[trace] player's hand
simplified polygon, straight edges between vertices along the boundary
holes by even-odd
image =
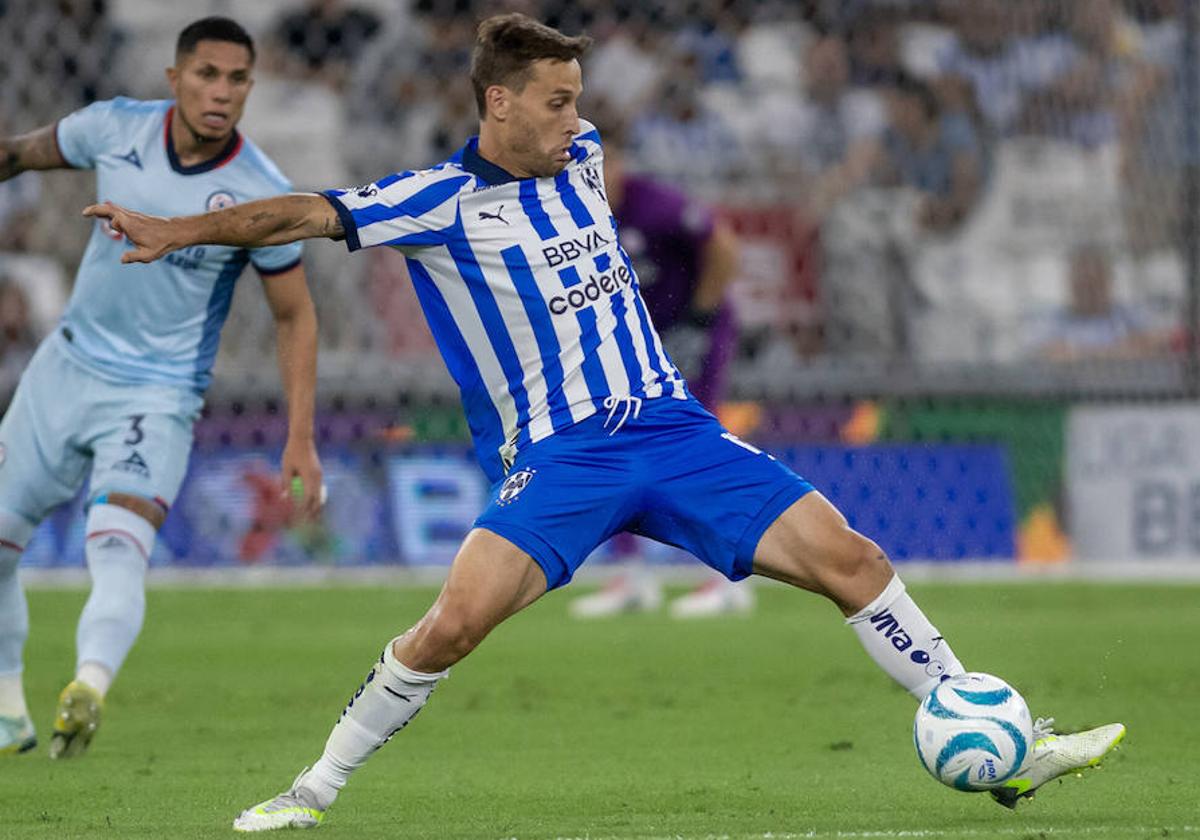
[[[289,437],[282,456],[282,490],[285,495],[290,497],[297,517],[302,520],[311,521],[319,517],[325,500],[325,492],[322,477],[322,468],[314,445],[311,440],[295,440]]]
[[[179,248],[173,241],[172,232],[174,225],[171,219],[136,212],[106,201],[101,204],[88,206],[83,212],[84,216],[106,220],[110,228],[118,234],[122,235],[135,247],[122,255],[121,262],[126,264],[138,262],[149,263]]]

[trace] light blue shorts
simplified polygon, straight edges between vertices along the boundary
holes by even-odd
[[[11,404],[0,423],[0,508],[24,517],[36,525],[51,509],[75,496],[90,471],[90,498],[114,491],[154,500],[166,510],[174,501],[186,472],[191,447],[193,425],[203,401],[194,392],[163,385],[117,384],[96,374],[77,359],[62,333],[56,331],[41,344],[22,377]]]

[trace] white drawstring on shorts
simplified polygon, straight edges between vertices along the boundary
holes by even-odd
[[[605,398],[603,405],[609,412],[602,427],[607,428],[609,423],[613,418],[619,406],[624,403],[625,408],[624,412],[619,420],[609,433],[609,437],[613,435],[621,428],[632,413],[634,419],[638,419],[643,399],[630,395],[617,396],[611,395]]]

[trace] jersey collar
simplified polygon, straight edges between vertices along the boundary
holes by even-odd
[[[461,152],[461,164],[464,170],[483,180],[489,187],[520,180],[519,178],[501,167],[483,158],[478,151],[478,144],[479,138],[476,136],[469,139]]]
[[[191,166],[182,165],[176,153],[171,132],[171,127],[175,109],[173,104],[167,112],[164,122],[164,138],[167,156],[171,167],[176,173],[184,175],[192,175],[207,172],[218,168],[230,162],[239,152],[242,146],[243,138],[235,128],[225,147],[214,157]]]

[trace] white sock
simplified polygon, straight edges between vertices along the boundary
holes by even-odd
[[[962,674],[965,670],[945,640],[905,591],[905,585],[895,574],[881,594],[865,608],[845,621],[853,628],[869,655],[884,671],[920,701],[945,677]]]
[[[0,689],[0,714],[11,717],[18,708],[25,714],[25,702],[20,688],[24,646],[29,633],[29,620],[26,599],[19,579],[18,566],[23,550],[34,530],[34,525],[20,515],[0,509],[0,672],[10,681],[8,690]]]
[[[394,640],[387,644],[384,651],[348,704],[330,734],[321,757],[305,776],[303,786],[313,794],[322,811],[332,803],[352,772],[363,765],[370,756],[405,726],[421,709],[439,680],[447,675],[448,671],[431,674],[412,671],[397,660],[392,651]]]
[[[76,672],[75,679],[87,684],[96,690],[102,698],[106,695],[114,676],[112,671],[99,662],[86,661],[79,664]]]
[[[19,718],[29,715],[23,691],[22,674],[18,672],[11,674],[0,675],[0,716],[12,718]]]
[[[81,669],[89,662],[108,670],[108,683],[119,670],[141,630],[145,612],[144,580],[148,559],[156,538],[156,529],[150,522],[132,511],[117,505],[100,503],[92,505],[87,518],[86,561],[92,580],[92,589],[79,620],[77,631],[77,668]],[[95,671],[88,671],[93,679],[104,681]],[[108,686],[92,685],[103,692]]]

